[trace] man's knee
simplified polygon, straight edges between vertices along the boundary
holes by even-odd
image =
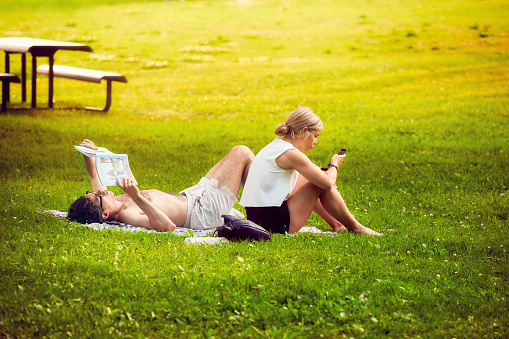
[[[232,148],[230,152],[236,159],[241,160],[248,160],[252,161],[253,160],[255,156],[253,152],[246,146],[242,145],[237,145]]]

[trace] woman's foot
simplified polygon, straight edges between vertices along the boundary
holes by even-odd
[[[338,222],[337,224],[331,225],[330,225],[332,228],[333,232],[342,232],[347,231],[347,228],[345,226]]]
[[[366,235],[382,236],[383,234],[370,229],[366,227],[359,224],[359,225],[354,228],[348,230],[350,232],[361,235],[367,234]]]

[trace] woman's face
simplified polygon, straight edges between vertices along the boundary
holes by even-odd
[[[301,131],[300,136],[302,139],[297,148],[303,152],[307,152],[313,148],[317,143],[317,139],[321,132],[321,130],[316,130],[309,133],[309,129],[305,128]]]

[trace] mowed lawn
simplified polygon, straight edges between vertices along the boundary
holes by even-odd
[[[21,1],[4,0],[0,6],[0,36],[41,38],[85,43],[94,49],[93,53],[58,51],[54,63],[123,73],[129,79],[127,84],[114,83],[112,109],[106,114],[80,110],[10,110],[0,115],[0,338],[57,337],[242,337],[339,338],[348,337],[505,338],[509,336],[508,288],[509,140],[509,1],[400,1],[396,0],[328,1],[280,1],[250,0],[228,1]],[[234,145],[243,144],[257,152],[274,138],[274,127],[298,106],[310,106],[326,125],[309,157],[323,167],[340,148],[349,148],[336,183],[354,216],[364,225],[384,233],[384,237],[300,234],[274,237],[269,243],[247,242],[208,246],[186,244],[183,237],[167,233],[100,231],[43,215],[40,210],[67,210],[70,203],[90,188],[80,153],[72,148],[86,138],[117,153],[126,153],[141,189],[181,190],[193,184]],[[64,79],[55,79],[55,107],[104,106],[106,86]],[[47,78],[39,75],[37,101],[42,108],[47,102]],[[12,85],[11,106],[22,107],[20,85]],[[314,214],[307,225],[326,231],[331,228]],[[20,74],[20,55],[11,55],[11,72]]]

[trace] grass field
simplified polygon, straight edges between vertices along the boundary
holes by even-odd
[[[509,334],[508,216],[509,212],[509,1],[482,0],[420,1],[378,0],[343,1],[244,0],[234,1],[128,1],[100,0],[78,1],[3,0],[0,9],[0,37],[26,36],[87,43],[95,53],[58,51],[55,63],[113,71],[127,75],[129,84],[114,84],[112,110],[106,114],[77,110],[12,110],[0,115],[0,223],[0,338],[44,337],[240,337],[339,338],[346,337],[507,338]],[[185,245],[183,238],[167,233],[149,234],[94,230],[41,215],[38,210],[66,210],[71,202],[90,188],[80,154],[72,147],[86,137],[116,153],[127,153],[140,188],[178,191],[192,185],[235,144],[244,144],[256,152],[273,139],[274,126],[297,106],[309,106],[319,114],[326,125],[317,145],[308,155],[318,166],[328,164],[331,155],[342,147],[350,149],[336,183],[353,214],[365,225],[385,234],[380,238],[342,234],[333,237],[313,235],[277,236],[267,243],[231,243],[220,246]],[[104,86],[56,78],[55,106],[104,105]],[[47,103],[46,79],[39,76],[38,103]],[[12,86],[10,102],[19,107],[20,86]],[[308,223],[327,231],[329,226],[314,215]],[[11,71],[19,74],[19,56],[11,57]]]

